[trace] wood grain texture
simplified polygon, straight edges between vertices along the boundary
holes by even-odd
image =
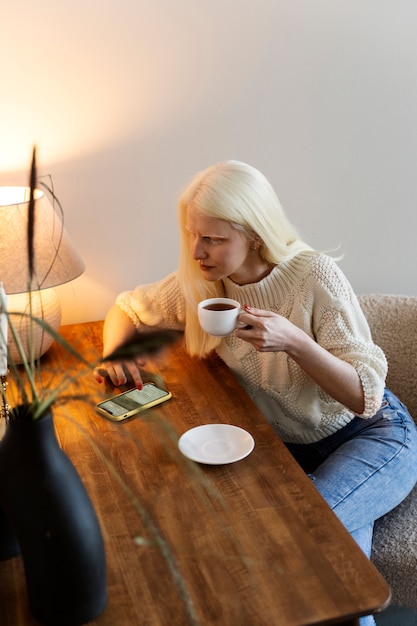
[[[216,356],[206,360],[191,359],[178,344],[147,363],[145,377],[164,383],[174,397],[159,407],[128,421],[115,424],[95,414],[94,404],[115,391],[96,384],[90,371],[70,388],[69,393],[87,398],[54,409],[55,425],[62,447],[75,465],[93,501],[103,532],[107,556],[109,600],[105,612],[92,623],[102,626],[160,625],[291,626],[338,623],[353,626],[359,616],[385,608],[390,594],[388,586],[347,533],[225,365]],[[255,438],[255,450],[243,461],[221,466],[200,465],[186,459],[178,450],[177,442],[180,435],[193,426],[208,423],[230,423],[248,430]],[[0,563],[0,624],[17,626],[36,625],[26,608],[22,558]],[[62,334],[93,363],[101,354],[102,322],[63,327]],[[55,344],[44,358],[44,368],[53,379],[80,367]]]

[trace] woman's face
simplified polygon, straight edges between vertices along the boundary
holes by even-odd
[[[252,249],[255,239],[250,239],[242,232],[233,227],[229,222],[204,215],[202,212],[190,206],[187,211],[186,227],[189,233],[190,252],[193,259],[197,262],[205,280],[210,281],[217,281],[229,276],[237,284],[246,284],[252,282],[256,282],[260,265],[264,268],[265,264],[258,252]]]

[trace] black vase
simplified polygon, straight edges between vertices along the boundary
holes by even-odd
[[[107,599],[105,551],[101,531],[92,503],[78,474],[70,460],[60,448],[55,434],[52,413],[31,421],[10,420],[3,439],[0,443],[0,505],[3,523],[7,529],[9,521],[19,544],[24,564],[29,606],[32,613],[40,622],[48,626],[79,626],[97,617],[104,609]],[[7,549],[3,546],[2,554],[7,554]],[[10,536],[13,543],[13,531]],[[13,545],[10,549],[13,556]]]
[[[0,561],[6,560],[19,554],[20,552],[20,547],[16,535],[8,517],[0,505]]]

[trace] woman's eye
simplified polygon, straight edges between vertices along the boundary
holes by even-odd
[[[210,245],[219,245],[223,243],[224,242],[224,238],[218,237],[199,235],[195,233],[188,231],[188,233],[190,240],[194,240],[199,239],[200,241]]]
[[[203,239],[204,241],[212,245],[218,245],[222,243],[222,239],[215,238],[207,236],[203,237]]]

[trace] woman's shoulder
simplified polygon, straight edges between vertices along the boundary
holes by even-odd
[[[322,279],[325,280],[329,276],[331,280],[335,276],[344,276],[344,275],[336,259],[325,253],[321,252],[305,252],[299,255],[299,261],[304,267],[305,272],[312,275],[318,279]]]
[[[312,250],[310,251],[303,251],[294,256],[290,259],[282,263],[278,263],[272,271],[260,284],[279,286],[286,292],[306,288],[311,290],[314,284],[321,285],[337,283],[343,275],[337,265],[336,261],[329,256],[323,253]]]
[[[314,254],[302,254],[303,258],[299,260],[303,265],[303,282],[307,290],[320,290],[325,292],[334,298],[338,298],[342,300],[352,300],[353,292],[352,286],[335,259],[327,254],[321,252]]]
[[[304,251],[298,254],[286,263],[303,277],[311,276],[318,280],[324,279],[328,276],[339,275],[342,273],[337,263],[337,260],[322,252],[311,250],[313,251]]]
[[[158,325],[162,327],[166,327],[177,328],[175,325],[178,321],[182,323],[185,317],[185,310],[184,301],[176,272],[173,272],[156,282],[139,285],[131,291],[124,292],[119,295],[116,300],[116,304],[132,319],[137,327],[143,323],[152,326]]]

